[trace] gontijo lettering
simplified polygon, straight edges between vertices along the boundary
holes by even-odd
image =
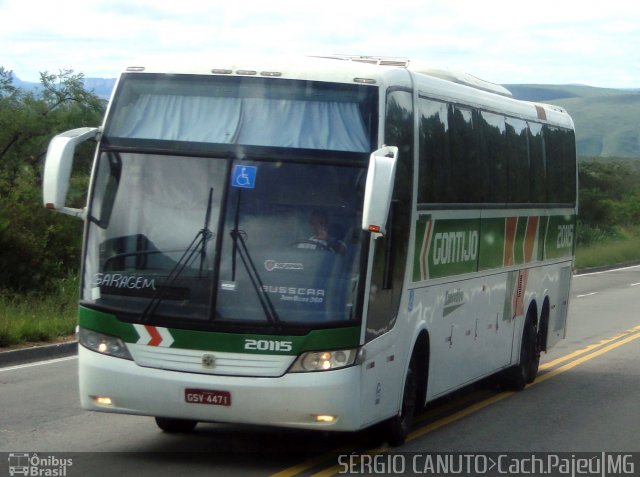
[[[456,231],[445,233],[437,233],[434,235],[433,256],[433,261],[434,265],[471,261],[477,258],[479,240],[477,231],[473,230],[469,231]]]

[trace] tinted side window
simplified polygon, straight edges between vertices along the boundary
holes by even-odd
[[[566,129],[558,129],[554,132],[555,142],[552,146],[553,153],[549,153],[548,160],[555,161],[553,164],[549,163],[546,168],[557,169],[558,183],[558,189],[556,195],[557,202],[565,204],[575,203],[576,185],[576,162],[575,137],[573,131]]]
[[[419,105],[419,144],[420,156],[418,198],[418,202],[425,203],[451,202],[448,191],[452,190],[453,184],[450,172],[449,123],[448,109],[446,104],[441,102],[421,99]]]
[[[529,146],[530,168],[529,180],[530,196],[531,203],[544,203],[547,201],[546,192],[546,182],[547,178],[545,154],[544,139],[542,132],[542,125],[537,123],[529,123]]]
[[[562,166],[564,182],[562,202],[575,204],[576,199],[576,149],[575,134],[573,130],[563,130],[562,145]]]
[[[419,105],[420,122],[419,127],[419,179],[418,202],[438,204],[521,204],[569,204],[575,202],[576,179],[575,135],[572,130],[527,121],[495,113],[457,106],[438,101],[421,98]]]
[[[451,159],[449,170],[451,188],[442,192],[447,194],[448,198],[446,202],[459,203],[474,203],[483,202],[481,185],[483,179],[478,177],[478,172],[480,165],[480,159],[477,138],[474,131],[473,116],[471,109],[450,106],[449,110],[450,118],[451,132],[449,137],[450,141]]]
[[[547,169],[547,195],[550,203],[575,203],[575,145],[574,136],[572,131],[550,126],[544,126],[543,131],[545,142],[545,146]]]
[[[506,118],[506,135],[507,155],[509,159],[508,168],[508,202],[513,203],[528,203],[531,201],[530,180],[530,170],[527,123],[522,120],[511,118]]]
[[[507,175],[508,169],[507,158],[511,159],[507,153],[505,133],[506,129],[504,116],[487,112],[480,112],[476,114],[477,119],[475,125],[478,133],[478,137],[481,153],[481,162],[477,179],[477,188],[481,193],[478,202],[487,203],[505,203],[507,199]]]

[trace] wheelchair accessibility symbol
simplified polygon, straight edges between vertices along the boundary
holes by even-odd
[[[232,187],[245,188],[251,189],[255,188],[255,183],[257,171],[257,167],[253,166],[235,165],[232,174]]]

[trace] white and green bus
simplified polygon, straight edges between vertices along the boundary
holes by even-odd
[[[416,410],[428,402],[495,373],[514,389],[521,389],[536,376],[540,354],[564,337],[575,244],[576,208],[576,160],[573,121],[562,108],[513,100],[506,89],[473,77],[429,68],[411,60],[364,57],[315,58],[276,60],[215,61],[192,70],[132,66],[120,75],[101,128],[81,128],[54,137],[47,153],[44,183],[44,206],[85,219],[78,335],[81,404],[88,410],[153,416],[165,432],[189,431],[199,422],[241,423],[351,432],[384,422],[391,444],[403,443]],[[76,145],[91,138],[98,142],[86,209],[72,209],[64,205]]]

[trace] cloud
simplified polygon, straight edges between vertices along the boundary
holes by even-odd
[[[501,83],[528,82],[560,83],[578,80],[601,86],[639,86],[631,70],[639,59],[636,46],[640,41],[640,13],[622,0],[608,0],[606,9],[596,4],[575,5],[555,0],[538,0],[533,7],[514,6],[513,1],[499,0],[488,1],[396,0],[392,3],[380,0],[325,0],[312,6],[307,2],[281,0],[228,2],[224,1],[182,0],[178,2],[158,2],[154,0],[99,0],[92,2],[69,0],[42,3],[35,9],[23,0],[0,0],[0,48],[3,65],[28,79],[37,79],[37,71],[70,68],[90,76],[114,76],[127,65],[153,60],[174,63],[189,61],[207,61],[219,54],[239,53],[288,55],[346,53],[413,57],[432,62],[436,66],[455,68]]]

